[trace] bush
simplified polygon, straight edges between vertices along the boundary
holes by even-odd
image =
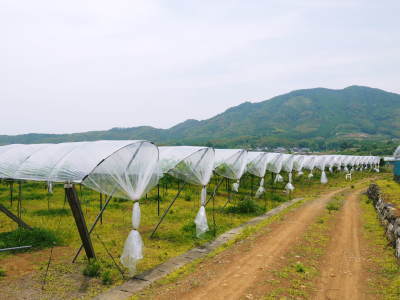
[[[85,276],[92,277],[98,277],[100,274],[100,270],[101,268],[99,263],[96,259],[92,259],[92,261],[91,259],[85,268],[84,267],[83,273]]]
[[[329,202],[326,206],[326,208],[329,212],[330,214],[331,212],[331,211],[335,210],[338,211],[340,207],[340,204],[336,201],[331,201],[333,202]]]
[[[255,201],[251,199],[245,199],[240,201],[239,201],[237,205],[228,207],[224,210],[229,213],[249,214],[260,214],[264,212],[264,208],[263,208],[258,205],[257,205]]]
[[[101,275],[102,284],[105,285],[111,285],[113,283],[112,274],[111,276],[111,271],[107,270],[108,271],[103,272]]]
[[[189,201],[187,202],[191,201],[192,197],[191,199],[191,195],[186,195],[185,197],[185,201]]]
[[[278,194],[272,194],[271,196],[271,200],[277,202],[285,202],[287,199],[284,197]]]
[[[305,267],[302,263],[298,262],[295,264],[295,268],[296,272],[301,273],[305,273],[306,269],[305,271]]]
[[[6,275],[6,273],[4,269],[0,268],[0,278],[3,277],[7,276]]]

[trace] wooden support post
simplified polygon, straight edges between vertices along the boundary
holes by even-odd
[[[22,220],[22,219],[15,215],[5,207],[4,206],[0,204],[0,211],[7,215],[8,217],[18,224],[19,227],[22,227],[26,229],[32,230],[32,227],[31,227]]]
[[[87,258],[90,259],[95,258],[95,253],[86,224],[82,209],[75,188],[73,184],[65,184],[65,190],[68,202],[75,220],[76,225],[84,248],[86,253]]]
[[[108,199],[106,199],[104,206],[103,205],[102,209],[97,216],[94,222],[91,226],[89,230],[89,235],[91,235],[96,226],[98,222],[102,216],[105,210],[112,199],[113,194],[115,193],[115,188],[111,195],[109,195]],[[74,264],[79,255],[83,247],[83,244],[81,244],[81,245],[77,252],[72,261]]]

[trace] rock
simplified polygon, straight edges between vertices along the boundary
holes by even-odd
[[[392,243],[394,243],[396,239],[395,240],[394,231],[394,227],[390,222],[387,227],[386,234],[387,239]]]
[[[397,238],[396,243],[396,251],[395,253],[397,258],[400,258],[400,238]]]

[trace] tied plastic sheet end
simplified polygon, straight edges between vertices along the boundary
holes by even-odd
[[[279,174],[277,174],[275,178],[274,183],[283,182],[283,177]]]
[[[204,206],[201,206],[197,215],[196,216],[195,221],[194,221],[196,225],[196,236],[199,237],[209,230],[206,214],[206,211]]]
[[[143,242],[139,232],[136,230],[131,230],[131,231],[125,243],[122,255],[121,254],[120,260],[123,266],[125,266],[129,271],[129,276],[134,276],[136,272],[136,266],[138,261],[143,258]]]
[[[290,171],[289,176],[289,180],[285,187],[285,190],[288,192],[290,192],[294,190],[295,189],[292,183],[292,174]]]
[[[255,197],[258,198],[265,192],[264,183],[264,178],[262,178],[260,182],[259,188],[258,188],[256,192]]]
[[[236,180],[238,181],[232,184],[232,189],[234,192],[238,192],[239,187],[240,183],[240,180]]]
[[[120,258],[122,265],[126,267],[129,271],[129,276],[134,276],[136,272],[136,266],[138,261],[143,258],[143,242],[140,234],[138,231],[140,224],[141,214],[140,209],[139,202],[135,202],[133,206],[132,213],[132,223],[133,229],[129,234],[127,239],[125,242],[123,252]]]
[[[326,174],[325,171],[322,171],[321,178],[321,184],[326,184],[328,183],[328,179]]]

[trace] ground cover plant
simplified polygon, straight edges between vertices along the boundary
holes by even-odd
[[[23,255],[38,255],[39,259],[32,261],[32,289],[41,296],[68,295],[65,297],[80,296],[91,296],[113,284],[118,284],[124,279],[117,269],[110,255],[118,262],[125,239],[131,229],[131,218],[132,202],[121,199],[113,199],[103,217],[102,224],[98,224],[92,238],[100,267],[99,275],[87,280],[83,271],[88,265],[83,253],[76,264],[71,264],[71,260],[80,243],[75,224],[64,197],[63,185],[55,185],[53,195],[48,195],[46,187],[43,183],[24,182],[22,192],[22,219],[33,227],[53,234],[58,240],[47,237],[43,239],[51,242],[42,247],[37,247]],[[181,195],[160,227],[154,239],[150,239],[150,235],[158,219],[157,188],[153,189],[141,202],[142,220],[140,229],[145,245],[145,256],[138,266],[138,273],[147,270],[198,245],[214,239],[212,201],[206,206],[209,224],[211,230],[200,239],[196,237],[193,221],[199,207],[200,187],[186,186]],[[273,188],[267,176],[266,185],[267,191],[266,196],[259,199],[250,199],[257,188],[256,180],[247,175],[241,180],[240,193],[231,195],[231,200],[227,204],[229,188],[223,183],[215,200],[214,216],[216,221],[215,235],[218,235],[294,197],[301,197],[312,194],[316,195],[327,189],[350,184],[345,182],[343,173],[330,174],[328,185],[320,185],[317,172],[311,181],[305,176],[294,178],[295,191],[290,195],[283,192],[284,183],[276,184]],[[76,186],[88,225],[92,223],[100,208],[99,194],[84,187]],[[5,267],[8,292],[17,291],[23,274],[18,271],[7,272],[11,262],[18,262],[20,255],[8,252],[0,254],[0,261]],[[160,184],[160,213],[165,209],[177,191],[179,182],[172,178],[165,178]],[[0,202],[16,214],[17,200],[17,187],[14,183],[14,198],[12,207],[9,196],[9,184],[2,182],[0,186]],[[5,217],[1,215],[0,234],[17,232],[17,225]],[[51,250],[55,246],[50,269],[46,272]],[[209,188],[210,193],[220,178],[213,178]],[[354,174],[354,181],[358,180],[371,173]],[[42,283],[47,272],[47,276],[43,291],[36,287]],[[17,240],[22,244],[26,244],[27,240]],[[37,250],[44,247],[51,247],[43,250]]]
[[[398,208],[400,209],[400,184],[396,182],[391,178],[385,178],[383,179],[377,180],[376,183],[379,187],[384,198],[386,202],[389,202],[393,204]]]
[[[381,224],[372,203],[367,196],[363,195],[360,203],[362,211],[363,229],[363,235],[368,242],[369,246],[365,251],[368,258],[368,267],[367,269],[370,277],[368,281],[368,292],[375,297],[381,299],[400,299],[400,265],[394,255],[394,249],[388,245],[388,242],[385,236],[385,232],[384,228]],[[383,179],[376,181],[381,185],[383,190],[389,193],[398,189],[398,184],[396,183],[392,185],[392,179]],[[381,184],[387,183],[386,187]]]

